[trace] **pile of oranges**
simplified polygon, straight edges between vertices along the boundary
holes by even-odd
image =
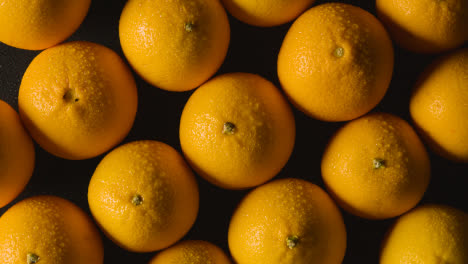
[[[358,6],[342,3],[315,3],[311,0],[128,0],[121,10],[118,34],[124,57],[104,45],[86,41],[65,41],[80,27],[93,3],[89,0],[0,1],[0,42],[19,49],[42,50],[24,70],[19,87],[12,87],[18,95],[18,112],[0,99],[0,207],[9,208],[0,216],[0,263],[102,264],[112,253],[104,250],[101,234],[125,251],[150,254],[149,264],[293,264],[335,264],[347,262],[349,225],[343,219],[342,212],[370,221],[390,219],[392,224],[379,242],[381,246],[376,263],[468,263],[468,213],[443,204],[420,204],[433,177],[429,151],[456,164],[468,162],[468,51],[468,2],[464,0],[375,0],[376,16]],[[238,72],[218,73],[227,60],[232,59],[232,21],[247,24],[260,31],[290,23],[280,48],[273,53],[278,64],[264,66],[276,68],[278,83],[254,73]],[[54,193],[16,200],[45,156],[43,150],[56,157],[48,166],[64,162],[79,164],[94,158],[93,172],[83,176],[90,185],[78,195],[90,205],[82,208]],[[308,151],[294,152],[303,142],[296,140],[296,117],[301,116],[319,124],[343,122],[335,133],[328,135],[326,148],[320,150],[321,182],[313,183],[308,179],[313,170],[274,179],[295,155],[309,156]],[[403,98],[411,118],[409,122],[394,114],[372,111],[383,99],[399,66],[394,50],[401,48],[409,52],[437,56],[415,80],[409,100]],[[161,113],[145,121],[158,130],[177,135],[177,143],[171,146],[157,135],[131,140],[135,125],[144,114],[138,104],[152,98],[141,98],[142,82],[158,94],[183,95],[190,91],[189,98],[180,105],[164,107],[178,110],[173,113]],[[214,221],[226,220],[222,236],[230,252],[204,235],[192,241],[183,239],[194,226],[202,207]],[[205,190],[220,190],[243,195],[227,217],[204,205]],[[169,130],[163,116],[177,119],[178,130]],[[211,188],[198,188],[207,181]]]

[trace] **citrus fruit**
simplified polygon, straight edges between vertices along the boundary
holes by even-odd
[[[195,241],[184,241],[177,244],[163,251],[158,254],[151,260],[149,264],[231,264],[230,260],[220,248],[213,244],[205,241]]]
[[[235,17],[245,23],[256,26],[267,27],[280,25],[288,22],[296,18],[316,1],[314,0],[264,0],[260,1],[242,0],[223,0],[224,5],[229,12]]]
[[[439,154],[454,161],[468,162],[468,121],[466,117],[468,114],[468,106],[466,102],[468,101],[468,47],[442,57],[427,68],[420,78],[413,91],[410,102],[410,113],[415,124],[422,136],[431,148]]]
[[[118,143],[126,136],[133,124],[137,108],[137,94],[135,81],[129,69],[115,52],[103,46],[88,42],[70,42],[46,50],[39,54],[31,63],[24,74],[19,91],[18,101],[20,115],[26,127],[34,138],[46,151],[63,158],[76,160],[94,157],[103,153]]]
[[[0,168],[2,168],[0,171],[0,209],[15,199],[24,188],[33,174],[35,159],[34,145],[30,137],[25,130],[17,113],[4,101],[0,100]]]
[[[345,254],[346,244],[346,232],[343,220],[337,207],[328,195],[319,187],[306,181],[297,179],[282,179],[270,182],[255,189],[242,200],[231,219],[228,236],[229,247],[234,260],[239,264],[337,264],[341,263]]]
[[[88,200],[91,211],[98,224],[107,236],[121,247],[127,250],[137,252],[149,252],[165,248],[176,242],[186,234],[195,221],[198,211],[199,203],[198,188],[193,174],[179,153],[171,147],[163,143],[155,141],[135,141],[119,147],[108,153],[98,166],[90,182],[88,192]]]
[[[25,0],[16,0],[12,1],[6,0],[0,1],[0,41],[8,45],[18,48],[32,50],[39,50],[48,48],[62,42],[76,31],[84,19],[90,6],[91,0],[37,0],[33,1]]]
[[[465,29],[468,22],[468,2],[465,0],[414,0],[410,1],[404,0],[376,0],[376,6],[377,12],[379,17],[388,29],[392,37],[399,46],[411,51],[421,53],[433,53],[445,51],[460,46],[468,40],[468,30]]]
[[[276,175],[288,161],[294,145],[295,135],[295,122],[290,107],[279,91],[272,83],[257,75],[245,73],[233,73],[219,76],[207,82],[194,92],[184,107],[180,123],[180,142],[186,158],[195,171],[211,183],[224,188],[233,189],[239,189],[252,187],[268,181]]]
[[[365,116],[350,122],[338,131],[329,142],[322,159],[322,177],[329,192],[339,205],[349,212],[358,216],[371,219],[382,219],[397,216],[413,208],[421,199],[428,186],[430,178],[430,163],[428,155],[422,143],[415,132],[408,123],[398,117],[388,114],[378,113]]]
[[[289,30],[282,44],[278,58],[278,77],[285,92],[294,105],[313,118],[325,121],[344,121],[356,118],[368,112],[380,102],[387,90],[391,79],[394,61],[392,44],[386,30],[374,16],[360,8],[351,5],[339,3],[328,3],[313,7],[300,16],[293,24]]]
[[[194,89],[210,78],[222,64],[226,55],[230,39],[230,28],[226,13],[219,0],[195,0],[191,1],[181,0],[156,0],[152,1],[140,0],[129,0],[126,5],[121,15],[119,28],[120,40],[123,51],[129,62],[136,72],[149,83],[162,89],[172,91],[184,91]]]
[[[389,231],[382,247],[380,262],[382,264],[407,263],[436,264],[440,263],[461,264],[468,263],[468,214],[457,209],[442,205],[429,204],[416,208],[404,215],[400,217]]]
[[[69,201],[53,196],[37,196],[18,202],[0,217],[0,263],[7,264],[17,264],[21,263],[28,264],[38,263],[57,264],[102,264],[104,256],[102,241],[96,228],[89,217],[79,208]]]

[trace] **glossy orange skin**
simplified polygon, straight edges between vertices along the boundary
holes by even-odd
[[[79,207],[64,199],[54,196],[36,196],[24,200],[16,204],[5,212],[0,219],[0,264],[14,264],[27,263],[28,254],[33,254],[40,258],[38,263],[57,264],[102,264],[104,259],[104,250],[98,231],[91,220]]]
[[[380,258],[380,264],[407,263],[417,263],[432,264],[445,263],[462,264],[468,262],[468,214],[455,208],[439,204],[425,204],[414,209],[397,219],[388,232],[382,244],[382,248]]]
[[[183,152],[189,163],[200,176],[219,187],[230,189],[246,189],[263,183],[274,177],[288,161],[293,149],[295,138],[295,123],[293,114],[286,100],[279,91],[272,83],[257,75],[245,73],[232,73],[219,76],[204,84],[192,94],[185,106],[181,117],[179,134]],[[231,124],[235,127],[232,133],[225,133],[224,129],[227,124]]]
[[[198,187],[193,174],[181,155],[173,148],[161,142],[147,140],[128,143],[115,149],[105,156],[96,169],[91,179],[88,190],[88,200],[91,211],[98,224],[107,236],[118,245],[127,250],[135,252],[149,252],[159,250],[170,246],[179,240],[189,231],[196,219],[199,206],[199,200]],[[134,199],[138,194],[138,204]]]
[[[414,88],[410,101],[410,112],[415,125],[428,145],[438,154],[446,158],[456,162],[468,162],[468,122],[466,118],[468,114],[468,106],[466,102],[468,101],[468,48],[452,52],[440,58],[431,65],[423,72]]]
[[[468,30],[465,28],[468,23],[468,2],[464,0],[413,0],[409,1],[403,0],[376,0],[376,6],[377,12],[379,17],[388,29],[396,43],[403,48],[418,53],[438,53],[459,47],[468,41]]]
[[[20,116],[34,140],[46,150],[52,154],[66,159],[77,160],[92,158],[105,152],[120,142],[127,134],[131,128],[136,115],[137,105],[137,94],[136,85],[130,70],[115,52],[99,44],[78,41],[65,43],[46,50],[39,54],[28,67],[21,82],[18,99]]]
[[[86,16],[92,0],[36,0],[32,1],[26,0],[1,0],[0,5],[0,41],[8,45],[18,48],[30,50],[40,50],[48,48],[58,44],[66,39],[76,31]]]
[[[227,15],[219,0],[154,0],[150,1],[144,0],[129,0],[125,6],[121,15],[119,27],[119,33],[122,49],[130,64],[139,75],[149,83],[159,88],[170,91],[185,91],[193,89],[205,82],[216,72],[223,62],[228,49],[230,38],[230,29]]]
[[[170,248],[164,250],[156,255],[148,264],[231,264],[231,262],[225,253],[217,246],[209,242],[197,240],[189,240],[178,243]]]
[[[241,0],[222,0],[225,7],[234,17],[245,23],[256,26],[267,27],[277,26],[291,21],[298,17],[302,13],[316,1],[314,0],[265,0],[261,1]]]
[[[236,263],[241,264],[338,264],[342,262],[345,254],[346,246],[346,231],[340,211],[328,194],[316,185],[300,179],[287,178],[270,182],[254,189],[241,201],[231,219],[228,235],[229,248]],[[291,237],[295,237],[297,241],[288,241]]]
[[[323,179],[328,191],[341,207],[349,212],[358,216],[370,219],[382,219],[394,217],[402,214],[414,207],[422,198],[429,184],[430,178],[430,160],[424,146],[416,133],[408,123],[396,116],[384,113],[373,113],[352,121],[343,126],[331,139],[323,155],[321,167]]]
[[[33,173],[35,162],[35,152],[33,142],[23,126],[17,113],[4,101],[0,100],[0,168],[2,168],[0,171],[0,208],[6,205],[16,198],[26,185],[30,179]]]
[[[394,58],[392,44],[388,34],[382,24],[370,13],[358,7],[341,3],[327,3],[313,7],[301,15],[293,24],[289,30],[282,44],[278,57],[278,76],[283,89],[291,102],[299,109],[311,117],[319,120],[332,122],[352,120],[367,113],[379,103],[387,91],[393,71]]]

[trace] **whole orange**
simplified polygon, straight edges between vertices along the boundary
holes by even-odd
[[[137,94],[135,81],[129,69],[115,52],[103,46],[88,42],[70,42],[46,50],[39,54],[31,63],[24,74],[19,91],[18,101],[20,116],[31,135],[46,151],[63,158],[76,160],[94,157],[103,153],[118,143],[126,136],[133,124],[137,108]]]
[[[293,24],[289,30],[284,40],[278,56],[278,75],[282,86],[291,101],[301,110],[313,118],[326,121],[344,121],[356,118],[368,112],[380,102],[387,90],[391,79],[394,61],[392,43],[385,29],[375,17],[366,11],[351,5],[339,3],[328,3],[313,7],[300,16]]]
[[[421,199],[428,186],[430,178],[430,161],[424,146],[411,126],[400,118],[390,114],[376,113],[359,118],[348,123],[335,134],[330,141],[323,156],[321,168],[324,182],[330,193],[341,207],[353,214],[370,219],[382,219],[398,216],[414,207]]]
[[[88,200],[91,211],[98,224],[107,236],[118,245],[127,250],[137,252],[148,252],[163,249],[175,243],[187,233],[195,221],[199,205],[198,187],[193,174],[179,153],[171,147],[163,143],[155,141],[135,141],[116,148],[104,157],[98,166],[90,182],[88,192]]]
[[[342,217],[337,207],[328,195],[318,186],[306,181],[297,179],[281,179],[263,185],[250,192],[241,202],[237,208],[230,222],[228,237],[230,251],[237,264],[340,264],[344,258],[346,247],[346,232]]]
[[[252,187],[270,180],[281,170],[288,160],[293,149],[295,137],[295,122],[290,107],[279,91],[272,83],[257,75],[244,73],[233,73],[219,76],[204,84],[192,94],[185,106],[180,120],[180,142],[186,158],[195,171],[211,183],[224,188],[233,189],[239,189]]]
[[[439,154],[454,161],[463,162],[468,162],[468,121],[466,117],[468,113],[468,47],[446,55],[440,58],[427,68],[421,76],[414,89],[410,102],[410,112],[416,126],[419,130],[422,136],[431,148]]]
[[[1,216],[0,221],[0,263],[5,264],[35,263],[58,264],[102,264],[104,257],[103,246],[98,231],[90,219],[81,209],[70,202],[61,198],[53,196],[36,196],[17,203]]]
[[[76,31],[84,19],[91,4],[91,0],[36,0],[32,1],[26,0],[2,0],[0,3],[0,41],[8,45],[18,48],[32,50],[40,50],[48,48],[62,42]]]
[[[226,55],[230,39],[230,29],[227,15],[219,0],[168,0],[129,0],[126,5],[121,15],[119,28],[120,40],[123,51],[129,62],[136,72],[149,83],[162,89],[172,91],[187,91],[197,87],[207,80],[216,72],[223,62]]]
[[[439,263],[461,264],[468,263],[468,214],[462,211],[448,206],[435,204],[427,204],[414,209],[397,219],[395,223],[390,229],[383,243],[380,258],[380,264],[409,263],[440,264]]]
[[[468,23],[468,1],[464,0],[377,0],[376,5],[378,16],[387,27],[396,43],[407,50],[420,53],[433,53],[445,51],[460,46],[468,40],[468,30],[465,28]]]
[[[26,185],[30,179],[33,173],[35,162],[35,154],[33,142],[25,130],[17,113],[4,101],[0,100],[0,187],[0,208],[6,205],[16,198]]]
[[[227,10],[236,18],[248,24],[256,26],[266,27],[277,26],[288,22],[296,18],[310,6],[316,0],[264,0],[260,1],[242,0],[222,0]]]
[[[213,244],[205,241],[201,241],[188,240],[179,243],[157,254],[148,264],[231,264],[231,262],[224,252],[220,248]]]

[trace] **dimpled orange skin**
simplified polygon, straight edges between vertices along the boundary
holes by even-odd
[[[468,47],[451,53],[439,59],[426,69],[420,78],[413,91],[410,102],[410,113],[415,124],[422,136],[431,148],[440,155],[451,160],[459,162],[468,162],[468,121],[466,117],[468,116],[468,106],[466,102],[468,101]]]
[[[105,157],[98,166],[91,180],[88,191],[88,200],[91,212],[104,233],[119,246],[127,250],[137,252],[149,252],[159,250],[169,246],[181,239],[189,230],[195,221],[198,212],[199,204],[198,187],[193,174],[179,153],[171,147],[163,143],[155,141],[135,141],[116,148]]]
[[[378,104],[385,94],[389,85],[393,70],[393,49],[391,41],[385,29],[377,19],[366,11],[354,6],[338,3],[328,3],[313,7],[300,16],[292,25],[284,40],[278,56],[278,74],[282,87],[292,103],[302,111],[315,119],[326,121],[344,121],[356,118],[366,113]]]
[[[30,179],[33,173],[35,162],[35,152],[33,143],[30,137],[25,130],[17,113],[5,102],[0,99],[0,168],[2,168],[0,171],[0,208],[5,206],[18,196],[24,188]]]
[[[40,50],[48,48],[62,42],[76,31],[84,19],[91,3],[91,0],[36,0],[32,1],[28,0],[0,0],[0,37],[0,41],[8,45],[18,48],[32,50]]]
[[[383,219],[397,216],[413,208],[421,199],[428,186],[430,178],[430,163],[428,155],[422,143],[415,132],[408,123],[398,117],[383,113],[377,113],[364,116],[347,124],[337,132],[329,142],[322,159],[322,176],[325,184],[330,194],[340,206],[349,212],[358,216],[370,219]]]
[[[316,1],[314,0],[265,0],[261,1],[241,0],[223,0],[223,3],[228,11],[235,17],[245,23],[256,26],[267,27],[277,26],[289,22],[296,18]]]
[[[252,191],[243,199],[233,215],[229,228],[228,239],[230,251],[237,264],[337,264],[341,263],[344,257],[346,248],[346,231],[342,217],[337,207],[328,195],[318,186],[306,181],[297,179],[281,179],[263,185]]]
[[[59,264],[103,264],[104,252],[102,242],[98,232],[91,220],[82,210],[69,201],[53,196],[37,196],[23,200],[12,207],[0,217],[0,264],[18,264],[35,263],[33,255],[39,259],[36,263]]]
[[[197,87],[207,80],[216,72],[223,62],[228,49],[230,38],[230,29],[227,15],[219,0],[195,0],[191,1],[181,0],[129,0],[126,5],[121,15],[119,28],[120,40],[123,51],[129,62],[136,72],[149,83],[159,88],[170,91],[187,91]]]
[[[439,264],[439,263],[462,264],[468,263],[468,214],[462,211],[448,206],[435,204],[428,204],[416,208],[399,218],[389,231],[383,243],[380,259],[380,264],[409,263]]]
[[[453,49],[468,41],[468,30],[465,28],[468,23],[468,1],[464,0],[393,0],[376,0],[376,6],[377,12],[379,17],[386,26],[397,44],[402,47],[413,52],[422,53],[436,53]]]
[[[224,252],[220,248],[213,244],[205,241],[188,240],[179,243],[161,252],[154,257],[148,264],[231,264],[231,262]]]
[[[295,137],[295,123],[293,114],[288,104],[279,91],[272,83],[257,75],[245,73],[233,73],[219,76],[204,84],[193,93],[186,104],[183,111],[180,124],[180,141],[185,157],[197,173],[210,182],[220,187],[230,189],[242,189],[252,187],[268,181],[276,175],[287,162],[293,150]],[[225,130],[230,123],[234,126],[231,132]]]
[[[130,71],[119,56],[111,50],[103,46],[88,42],[70,42],[46,50],[39,54],[31,63],[24,74],[19,91],[18,101],[20,115],[26,127],[35,141],[50,153],[63,158],[77,160],[92,158],[105,152],[117,144],[127,135],[133,124],[137,108],[137,95],[136,84]]]

